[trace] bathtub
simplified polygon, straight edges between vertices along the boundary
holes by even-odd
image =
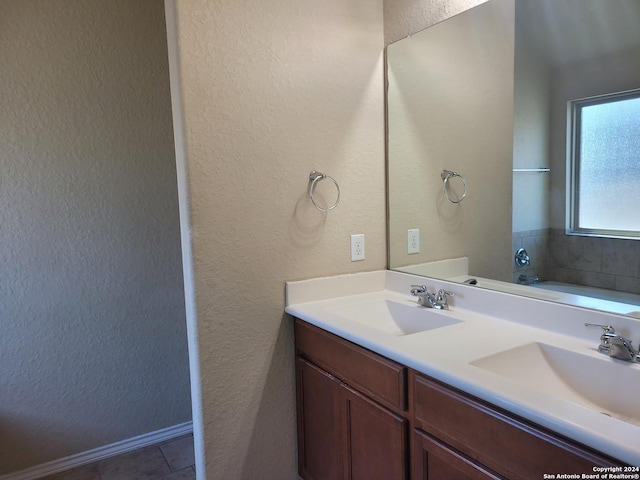
[[[552,281],[546,281],[531,286],[537,288],[560,293],[560,297],[559,301],[582,307],[608,311],[614,313],[633,316],[640,318],[640,295],[631,293],[617,291],[594,287],[570,284]]]
[[[473,277],[469,275],[460,275],[446,279],[454,282],[465,283],[472,279],[476,281],[475,286],[533,298],[560,303],[640,318],[640,295],[597,288],[550,281],[537,284],[525,285],[510,283],[479,277]]]

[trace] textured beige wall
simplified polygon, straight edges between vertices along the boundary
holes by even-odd
[[[177,136],[185,135],[182,192],[189,205],[184,208],[183,235],[192,251],[193,272],[187,273],[192,341],[199,350],[198,373],[202,407],[202,425],[196,425],[197,448],[204,451],[208,479],[296,479],[294,356],[291,319],[284,314],[284,281],[385,268],[386,260],[382,1],[363,0],[297,0],[214,2],[202,0],[176,0],[177,63],[173,78],[180,83],[181,122]],[[340,206],[326,215],[315,209],[307,198],[308,174],[314,169],[328,173],[339,182],[342,193]],[[366,234],[366,261],[350,263],[349,236],[354,233]]]
[[[176,184],[163,5],[161,0],[0,0],[0,265],[0,475],[191,420]]]
[[[384,0],[384,26],[385,44],[389,44],[415,33],[487,1],[488,0]]]
[[[387,48],[389,93],[389,231],[390,265],[394,268],[423,262],[468,256],[470,274],[510,281],[511,228],[514,35],[514,6],[512,0],[493,0]],[[444,169],[458,171],[467,182],[467,197],[458,205],[448,202],[443,194],[440,173]],[[419,254],[407,255],[407,231],[411,228],[420,228],[421,250]],[[462,190],[459,178],[451,181],[453,190]]]

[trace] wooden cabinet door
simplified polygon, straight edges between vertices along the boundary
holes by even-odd
[[[415,430],[413,441],[413,480],[500,480],[505,478],[498,475],[481,465],[474,462],[459,452],[454,450],[428,434]]]
[[[341,423],[342,419],[341,411],[342,405],[340,398],[343,394],[338,380],[322,370],[298,357],[296,361],[297,393],[298,453],[298,467],[300,476],[309,480],[338,480],[342,478],[344,469],[342,456],[343,448]]]
[[[348,480],[408,480],[408,440],[407,436],[408,424],[407,420],[397,415],[343,384],[342,388],[343,394],[344,416],[343,429],[345,469],[344,478]]]
[[[350,388],[323,370],[297,356],[296,361],[297,389],[298,465],[300,477],[309,480],[408,480],[408,423],[405,419]]]

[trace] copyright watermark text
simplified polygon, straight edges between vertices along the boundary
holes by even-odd
[[[592,472],[584,473],[545,473],[542,478],[546,480],[563,480],[570,479],[585,480],[589,479],[600,480],[640,480],[640,467],[634,467],[630,466],[624,467],[597,467],[593,467]]]

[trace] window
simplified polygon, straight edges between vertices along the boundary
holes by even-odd
[[[640,237],[640,89],[632,92],[618,93],[570,102],[570,112],[571,132],[569,189],[570,195],[569,234],[616,237]]]

